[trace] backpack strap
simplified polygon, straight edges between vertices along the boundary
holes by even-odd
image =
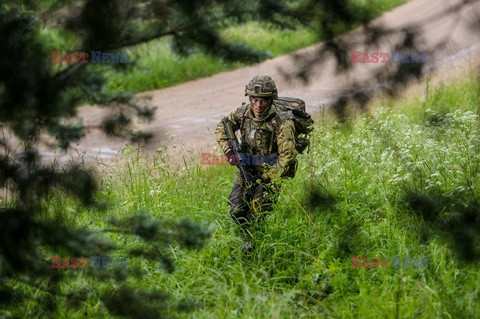
[[[272,155],[273,143],[275,141],[278,129],[279,129],[277,121],[278,114],[277,113],[273,119],[272,118],[272,123],[274,128],[273,133],[271,138],[269,147],[268,151],[268,155]]]

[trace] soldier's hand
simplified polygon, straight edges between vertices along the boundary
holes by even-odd
[[[268,171],[263,173],[262,175],[262,179],[267,183],[274,182],[278,181],[282,176],[284,170],[282,167],[276,166],[272,166]]]
[[[238,159],[239,161],[237,154],[236,156],[233,150],[229,148],[225,154],[226,156],[229,161],[230,165],[235,166],[239,165],[238,164]]]

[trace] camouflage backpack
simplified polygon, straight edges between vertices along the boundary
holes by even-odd
[[[292,119],[295,125],[296,134],[295,139],[295,148],[301,155],[310,144],[309,135],[313,129],[314,122],[310,115],[306,112],[305,103],[303,100],[297,98],[291,97],[279,97],[273,100],[273,102],[275,109],[280,118],[287,118]]]

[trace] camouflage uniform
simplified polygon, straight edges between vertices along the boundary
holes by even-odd
[[[292,119],[281,113],[276,112],[272,104],[266,110],[267,114],[261,119],[255,118],[252,108],[249,103],[230,112],[228,118],[235,132],[239,129],[242,137],[241,141],[244,152],[255,155],[278,155],[278,165],[253,165],[250,168],[254,175],[257,182],[253,185],[253,198],[247,198],[246,186],[239,173],[235,179],[232,190],[229,197],[230,213],[236,222],[240,224],[245,231],[250,224],[257,216],[263,218],[262,212],[271,210],[278,194],[279,188],[275,183],[279,178],[293,177],[295,173],[297,162],[295,158],[297,154],[295,147],[295,125]],[[223,124],[221,121],[217,126],[215,133],[217,141],[224,153],[229,149],[228,138]],[[252,80],[258,80],[259,75]]]

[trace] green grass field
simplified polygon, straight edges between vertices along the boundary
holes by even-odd
[[[142,279],[128,278],[129,285],[140,288],[158,288],[170,294],[171,308],[178,300],[190,300],[194,306],[187,313],[178,313],[179,317],[202,318],[477,318],[480,314],[480,201],[480,134],[479,119],[480,77],[472,73],[469,79],[429,90],[425,97],[399,101],[385,99],[377,102],[371,112],[356,115],[346,122],[340,123],[328,113],[316,124],[311,153],[299,156],[300,164],[296,178],[285,182],[275,210],[253,229],[256,248],[250,256],[241,253],[242,242],[228,213],[227,200],[236,168],[224,166],[200,166],[200,155],[194,161],[178,167],[169,163],[161,153],[151,158],[138,158],[133,150],[127,150],[115,169],[104,173],[98,199],[114,205],[106,212],[78,208],[73,201],[55,195],[47,204],[51,213],[61,215],[68,225],[101,229],[112,216],[125,217],[144,210],[161,219],[179,219],[186,216],[216,228],[206,246],[199,251],[183,250],[173,244],[168,248],[177,270],[169,275],[152,260],[130,257],[128,272],[142,273]],[[53,299],[60,304],[56,318],[105,318],[108,314],[99,296],[111,294],[115,286],[108,282],[99,283],[86,277],[83,269],[70,269],[68,275],[61,285],[61,293],[84,292],[88,298],[79,308],[72,308],[64,297]],[[38,316],[47,308],[43,291],[12,283],[32,296],[7,312],[22,317]],[[389,258],[388,268],[352,268],[351,256]],[[392,269],[392,256],[407,258],[428,258],[428,268]],[[120,248],[119,256],[125,256],[129,250],[141,245],[140,241],[118,234],[105,234],[107,238]]]

